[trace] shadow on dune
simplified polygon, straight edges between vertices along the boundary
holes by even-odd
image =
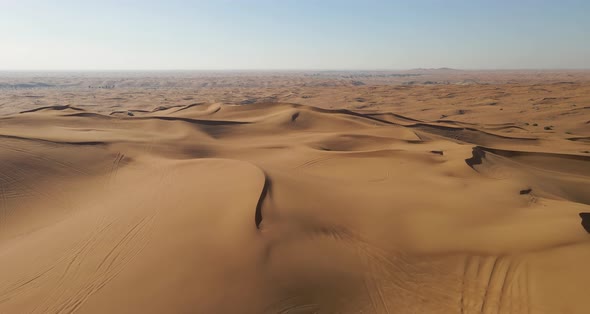
[[[83,109],[66,105],[56,105],[54,106],[46,106],[33,109],[29,110],[22,111],[19,113],[30,113],[45,110],[57,110],[59,111],[69,109],[80,111],[83,111]]]
[[[257,229],[260,229],[263,218],[262,214],[262,210],[263,204],[267,196],[270,192],[272,184],[272,182],[269,177],[265,173],[265,182],[258,201],[257,204],[255,212],[255,224]]]
[[[152,117],[139,117],[134,119],[145,120],[154,119],[170,121],[181,121],[195,124],[216,126],[223,125],[235,125],[250,124],[250,122],[239,121],[217,120],[194,119],[188,118],[168,116],[156,116]]]
[[[0,138],[4,138],[20,140],[39,142],[55,144],[74,145],[85,145],[92,146],[101,145],[105,145],[106,143],[102,141],[56,141],[44,139],[35,138],[23,137],[11,135],[4,135],[0,134]]]
[[[581,223],[582,227],[586,230],[586,232],[590,233],[590,213],[579,213],[580,218],[582,219]]]

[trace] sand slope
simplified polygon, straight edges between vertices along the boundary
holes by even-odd
[[[70,106],[47,106],[0,118],[0,313],[367,313],[586,313],[590,306],[584,286],[590,279],[590,236],[581,225],[580,213],[590,212],[590,157],[579,150],[589,147],[584,128],[576,138],[547,137],[531,132],[509,132],[518,125],[451,121],[404,116],[386,111],[362,112],[324,109],[285,103],[261,103],[239,106],[205,102],[196,104],[132,111],[94,112]]]

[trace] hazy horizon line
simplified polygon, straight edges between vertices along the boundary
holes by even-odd
[[[413,68],[385,69],[333,69],[327,68],[323,69],[319,68],[297,69],[280,68],[274,69],[242,69],[238,68],[234,69],[145,69],[0,69],[0,72],[62,72],[391,72],[408,71],[423,70],[476,71],[589,71],[590,68],[464,68],[442,67],[417,67]]]

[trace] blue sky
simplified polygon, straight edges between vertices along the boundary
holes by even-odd
[[[590,68],[590,1],[474,0],[469,1],[441,0],[408,1],[346,0],[240,0],[181,1],[123,0],[82,1],[0,0],[0,70],[124,70],[193,69],[214,70],[237,69],[401,69],[439,67],[475,69],[544,68]]]

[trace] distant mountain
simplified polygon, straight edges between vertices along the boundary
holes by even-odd
[[[455,69],[447,67],[442,67],[440,68],[420,68],[409,70],[412,71],[420,71],[424,72],[437,71],[462,71],[458,69]]]

